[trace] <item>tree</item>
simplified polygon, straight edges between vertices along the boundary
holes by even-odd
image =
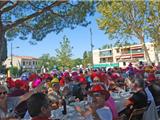
[[[50,70],[52,70],[54,66],[58,64],[57,61],[58,60],[54,57],[52,57],[48,54],[44,54],[39,58],[37,66],[40,70],[42,67],[47,68]]]
[[[97,5],[97,9],[102,15],[102,17],[101,18],[97,20],[98,25],[100,29],[105,31],[106,34],[110,34],[109,35],[112,39],[112,37],[116,38],[121,36],[126,37],[133,37],[133,36],[139,39],[143,47],[147,61],[147,62],[151,63],[151,60],[149,56],[148,51],[145,44],[145,38],[147,38],[147,34],[146,34],[149,23],[148,24],[147,19],[149,15],[149,10],[150,10],[148,5],[149,1],[102,1]]]
[[[71,45],[70,47],[70,42],[66,36],[65,37],[64,35],[63,40],[64,41],[60,42],[60,48],[58,49],[56,49],[56,54],[59,64],[64,67],[71,67],[72,65],[72,59],[71,61],[72,51],[73,47]]]
[[[112,44],[106,44],[102,46],[102,49],[108,49],[112,48]]]
[[[83,64],[83,60],[81,58],[77,58],[73,60],[73,67],[76,67],[78,65],[82,65]]]
[[[54,32],[58,33],[62,31],[65,28],[69,28],[73,29],[78,25],[85,26],[91,23],[87,21],[86,16],[89,15],[93,15],[94,11],[95,11],[94,2],[88,1],[78,1],[72,2],[74,1],[61,0],[39,1],[30,1],[8,0],[3,0],[5,1],[0,1],[0,52],[0,64],[6,59],[7,55],[7,40],[13,40],[13,39],[18,37],[23,40],[27,39],[28,36],[32,36],[32,40],[29,42],[34,45],[36,41],[40,41],[41,40],[49,33]]]
[[[15,78],[16,77],[20,76],[20,72],[18,68],[19,67],[13,67],[12,70],[12,74]]]
[[[158,53],[160,50],[160,2],[158,1],[150,1],[149,4],[150,2],[149,6],[150,4],[150,13],[148,18],[147,19],[148,24],[149,22],[149,27],[147,28],[148,32],[149,35],[152,40],[154,46],[155,56],[156,59],[155,59],[158,64],[159,60]]]
[[[85,51],[83,54],[83,66],[85,67],[89,66],[87,65],[92,63],[91,62],[92,56],[90,55],[92,55],[91,52],[89,52]]]

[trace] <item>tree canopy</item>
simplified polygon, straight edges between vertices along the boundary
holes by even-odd
[[[95,11],[94,6],[94,2],[88,1],[73,1],[61,0],[39,1],[30,1],[8,0],[3,0],[5,1],[0,1],[0,34],[1,32],[0,39],[0,63],[7,58],[7,40],[12,40],[18,37],[23,40],[27,39],[30,34],[31,38],[30,44],[35,44],[35,41],[39,41],[43,39],[47,34],[53,32],[57,33],[61,32],[64,28],[69,28],[73,29],[78,25],[85,26],[89,24],[91,22],[88,22],[86,16],[89,15],[93,15],[94,11]]]
[[[39,58],[37,66],[39,70],[40,69],[43,68],[41,67],[48,68],[50,70],[51,70],[55,67],[54,66],[58,64],[57,61],[57,59],[56,58],[51,56],[48,54],[44,54],[40,57]]]
[[[73,48],[70,44],[70,43],[69,39],[65,36],[64,35],[63,40],[64,41],[60,42],[60,46],[57,50],[56,48],[56,55],[58,62],[60,66],[69,67],[73,66],[72,65],[72,59],[71,61],[72,54],[72,50]]]
[[[154,15],[155,13],[158,19],[159,15],[159,4],[157,1],[158,5],[154,6],[152,1],[144,1],[146,0],[140,1],[106,1],[104,0],[98,3],[97,9],[101,14],[102,15],[97,21],[98,25],[100,29],[105,31],[106,34],[110,34],[108,35],[112,38],[116,38],[122,36],[123,38],[126,37],[131,37],[133,36],[140,40],[140,42],[143,46],[143,47],[147,61],[151,63],[151,62],[147,49],[145,45],[145,40],[148,36],[150,39],[151,35],[149,30],[151,23],[151,19],[149,22],[149,18],[152,16],[154,10]],[[154,18],[152,21],[157,19]]]
[[[91,64],[92,59],[92,55],[90,51],[84,51],[83,56],[83,66],[86,67],[89,65],[87,64]]]

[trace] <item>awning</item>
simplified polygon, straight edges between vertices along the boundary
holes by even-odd
[[[93,68],[94,66],[94,68],[107,67],[119,67],[119,63],[113,63],[109,64],[94,64]]]

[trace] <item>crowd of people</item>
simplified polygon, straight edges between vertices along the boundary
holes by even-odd
[[[62,114],[67,114],[67,106],[71,105],[74,106],[75,111],[79,113],[86,120],[126,120],[130,119],[132,114],[135,109],[145,108],[148,109],[152,105],[151,109],[153,113],[150,117],[144,117],[144,114],[138,115],[135,118],[139,120],[144,119],[157,120],[160,106],[160,64],[156,65],[149,65],[142,63],[132,65],[134,64],[131,63],[127,66],[122,68],[118,67],[111,68],[83,69],[79,69],[75,71],[62,71],[55,70],[50,73],[46,73],[40,74],[33,73],[28,77],[15,80],[11,78],[6,78],[5,83],[0,85],[0,119],[3,120],[19,119],[30,120],[44,120],[57,119],[52,116],[51,111],[54,111],[62,107],[63,109]],[[120,95],[122,93],[130,93],[123,102],[123,109],[118,109],[116,101],[114,94]],[[88,102],[83,110],[80,105],[75,104],[82,101]]]

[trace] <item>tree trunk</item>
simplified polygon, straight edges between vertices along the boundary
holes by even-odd
[[[158,49],[156,45],[154,45],[154,49],[155,59],[155,63],[157,63],[158,65],[159,61],[158,50]]]
[[[6,60],[7,56],[7,40],[5,38],[5,32],[3,28],[3,25],[0,17],[0,64],[2,64],[2,62]]]
[[[145,54],[145,56],[148,64],[149,63],[151,66],[152,62],[149,55],[147,48],[145,44],[146,43],[142,43],[142,46],[144,50]]]
[[[148,62],[151,66],[152,62],[149,55],[147,48],[145,44],[144,37],[140,31],[139,33],[136,29],[135,33],[136,31],[137,36],[140,41],[141,45],[142,43],[142,47],[144,50],[145,57],[147,61],[147,64]]]
[[[142,43],[142,48],[144,49],[145,57],[147,61],[147,63],[152,64],[152,62],[149,55],[146,45],[145,46],[144,38],[142,36],[143,39],[140,39],[141,45]]]

